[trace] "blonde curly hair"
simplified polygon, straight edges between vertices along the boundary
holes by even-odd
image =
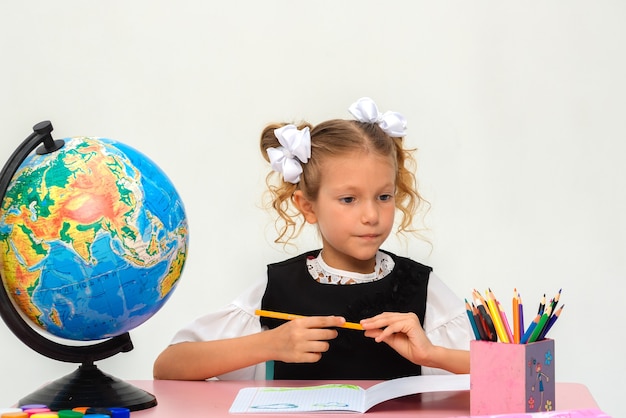
[[[397,233],[415,232],[412,226],[414,216],[419,206],[427,202],[419,194],[414,173],[416,162],[412,155],[414,149],[404,149],[402,138],[388,136],[376,123],[366,123],[353,120],[333,119],[314,126],[306,122],[297,125],[298,129],[309,128],[311,139],[311,156],[308,162],[302,164],[303,171],[297,184],[284,181],[281,174],[272,171],[265,177],[270,199],[266,203],[267,209],[273,209],[279,214],[275,224],[278,235],[274,242],[285,244],[299,235],[305,223],[304,218],[295,205],[292,198],[296,190],[301,190],[305,197],[312,201],[316,200],[319,192],[322,166],[326,158],[344,155],[357,151],[366,151],[390,157],[396,166],[396,186],[395,199],[396,207],[402,214]],[[270,161],[267,151],[270,147],[277,148],[281,146],[274,133],[275,129],[284,127],[287,123],[268,124],[263,130],[260,141],[261,153],[266,161]]]

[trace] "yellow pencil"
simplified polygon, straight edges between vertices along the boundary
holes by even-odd
[[[264,310],[256,310],[255,313],[256,315],[266,317],[278,319],[291,320],[304,317],[303,315],[292,314],[272,311]],[[363,328],[360,324],[356,323],[349,322],[345,322],[341,327],[350,329],[359,330],[363,330]]]
[[[492,316],[497,335],[501,342],[506,343],[510,343],[509,339],[504,327],[500,313],[500,309],[497,305],[497,300],[490,288],[487,293],[487,297],[486,299],[488,307]]]

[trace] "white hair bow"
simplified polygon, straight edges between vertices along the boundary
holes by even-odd
[[[300,174],[303,172],[301,163],[306,163],[310,157],[311,151],[311,142],[309,129],[308,126],[299,131],[295,125],[287,125],[274,130],[274,134],[282,146],[277,148],[271,147],[266,150],[271,164],[272,169],[282,174],[285,181],[296,184],[300,181]]]
[[[396,112],[388,111],[383,114],[379,112],[377,107],[373,100],[367,97],[365,97],[358,100],[350,106],[348,110],[358,121],[368,123],[377,123],[383,131],[392,137],[403,137],[406,133],[406,120],[402,114]]]

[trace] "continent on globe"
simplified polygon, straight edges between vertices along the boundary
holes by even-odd
[[[172,183],[162,170],[146,156],[129,146],[109,139],[88,137],[65,138],[65,145],[57,151],[43,155],[31,154],[22,163],[11,180],[0,207],[0,270],[5,288],[19,310],[37,326],[56,336],[72,340],[87,341],[108,338],[122,334],[142,324],[159,310],[171,295],[179,280],[186,260],[188,241],[188,224],[183,203]]]

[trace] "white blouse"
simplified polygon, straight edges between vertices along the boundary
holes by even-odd
[[[261,308],[261,301],[267,286],[267,276],[264,274],[263,278],[228,305],[217,311],[201,316],[176,333],[171,343],[207,341],[238,337],[263,331],[259,318],[254,311]],[[469,343],[472,334],[464,303],[431,271],[428,284],[426,312],[423,327],[428,338],[434,345],[457,349],[469,350]],[[375,272],[368,274],[361,274],[334,269],[324,263],[321,254],[315,259],[306,261],[310,271],[315,280],[332,285],[346,285],[346,279],[351,283],[367,282],[380,279],[393,269],[393,260],[384,253],[378,252]],[[256,365],[226,373],[216,377],[223,380],[265,380],[265,362]],[[422,367],[422,374],[448,374],[446,370]]]

